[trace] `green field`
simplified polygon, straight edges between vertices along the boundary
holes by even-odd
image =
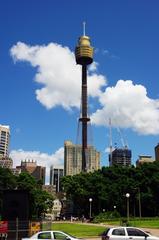
[[[89,225],[84,224],[80,223],[52,223],[52,230],[58,230],[66,232],[70,234],[71,235],[78,237],[91,237],[98,236],[107,228],[103,226]]]
[[[49,229],[63,231],[69,234],[80,238],[89,237],[99,237],[103,231],[107,228],[108,225],[116,226],[120,226],[121,225],[121,221],[119,220],[117,221],[112,221],[104,222],[104,225],[106,226],[102,226],[99,224],[90,224],[80,223],[62,222],[57,222],[43,225],[43,230],[45,229]],[[136,219],[131,219],[129,222],[129,226],[139,227],[146,228],[159,228],[159,219]]]
[[[129,226],[139,227],[140,229],[140,227],[151,228],[159,228],[159,218],[146,218],[148,219],[144,218],[141,219],[137,218],[133,218],[135,219],[130,219],[129,222]],[[122,225],[122,221],[118,220],[114,221],[112,221],[104,222],[105,225]]]
[[[132,226],[140,227],[151,228],[159,228],[159,219],[155,219],[151,220],[131,220],[130,223]]]

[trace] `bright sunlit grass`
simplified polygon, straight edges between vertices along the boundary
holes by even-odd
[[[156,219],[152,220],[145,220],[141,221],[143,220],[139,221],[141,220],[136,221],[134,220],[130,221],[130,224],[137,227],[153,228],[159,228],[159,219]]]
[[[102,226],[94,224],[77,223],[65,222],[56,222],[51,224],[49,228],[49,229],[63,231],[73,236],[75,236],[79,238],[94,237],[99,237],[103,231],[107,228],[108,224],[110,227],[111,225],[114,226],[114,225],[119,226],[121,225],[121,221],[120,220],[118,221],[114,221],[104,222],[105,226]],[[138,220],[132,219],[129,222],[129,226],[150,228],[159,228],[159,219],[142,219],[136,219]],[[46,225],[45,225],[43,230],[45,229]]]
[[[107,228],[103,226],[90,225],[74,223],[53,223],[52,226],[52,230],[58,230],[66,232],[71,235],[78,237],[90,237],[102,235],[100,234]]]

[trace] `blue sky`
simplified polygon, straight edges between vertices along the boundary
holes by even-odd
[[[90,113],[92,120],[93,143],[101,153],[101,165],[108,165],[108,158],[105,150],[109,145],[109,133],[108,118],[112,118],[112,129],[113,147],[116,142],[118,147],[122,146],[118,127],[132,152],[132,160],[134,164],[139,156],[145,154],[154,156],[154,146],[159,142],[159,90],[158,86],[159,70],[158,63],[159,49],[158,45],[159,41],[159,2],[155,0],[151,1],[147,0],[126,0],[72,1],[40,0],[36,1],[18,0],[11,1],[7,0],[2,0],[0,4],[0,72],[1,85],[0,104],[1,111],[0,124],[10,126],[11,134],[11,141],[10,150],[15,165],[19,164],[21,160],[27,158],[37,160],[38,164],[42,164],[48,167],[52,164],[61,165],[63,161],[63,149],[64,141],[69,139],[76,143],[77,127],[77,121],[79,113],[81,82],[80,67],[76,65],[73,54],[78,38],[82,33],[82,22],[86,20],[86,35],[90,36],[95,51],[94,56],[94,63],[90,68],[88,72],[89,99]]]

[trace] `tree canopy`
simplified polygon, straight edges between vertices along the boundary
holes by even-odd
[[[41,181],[38,181],[32,176],[29,173],[25,172],[22,173],[17,176],[13,175],[13,174],[9,169],[3,168],[0,167],[0,187],[1,185],[0,192],[0,213],[2,206],[3,190],[24,190],[28,191],[29,195],[30,205],[30,214],[31,218],[35,217],[38,218],[42,216],[45,212],[52,207],[54,199],[52,195],[42,189],[42,185]]]
[[[114,207],[119,212],[121,216],[126,216],[126,204],[127,202],[126,193],[130,193],[129,203],[130,201],[130,212],[131,216],[139,216],[139,211],[141,210],[142,216],[158,216],[159,214],[159,162],[152,163],[146,163],[140,166],[135,168],[134,166],[128,167],[113,166],[111,167],[104,167],[100,170],[96,171],[92,173],[82,173],[78,175],[70,176],[65,176],[62,180],[62,184],[67,196],[74,204],[74,213],[79,215],[84,214],[87,216],[89,213],[89,206],[90,208],[89,198],[92,198],[92,213],[96,215],[103,211],[113,211]],[[141,209],[138,208],[141,204]]]

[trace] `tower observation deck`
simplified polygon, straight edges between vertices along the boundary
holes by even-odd
[[[84,22],[84,27],[83,36],[80,37],[78,41],[78,43],[75,49],[75,51],[76,63],[81,65],[82,67],[82,93],[81,97],[82,115],[80,119],[79,117],[79,120],[82,124],[82,171],[85,172],[86,172],[86,165],[87,145],[87,125],[90,120],[90,119],[87,112],[87,65],[91,64],[93,61],[93,49],[91,46],[89,37],[85,35],[85,24]]]

